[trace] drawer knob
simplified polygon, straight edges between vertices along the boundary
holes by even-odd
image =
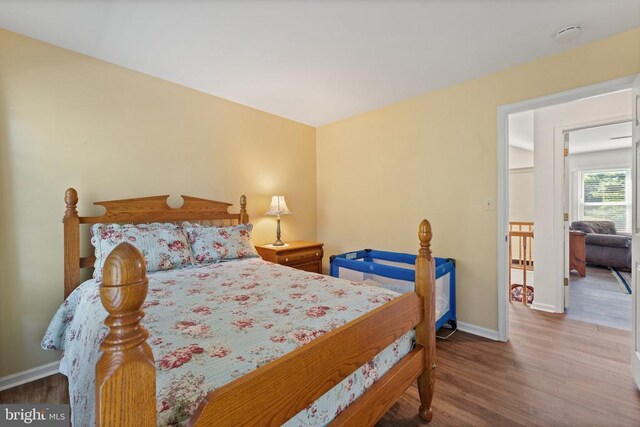
[[[315,255],[318,256],[319,256],[319,253],[317,251]]]
[[[288,262],[289,260],[290,259],[286,258],[285,261]]]

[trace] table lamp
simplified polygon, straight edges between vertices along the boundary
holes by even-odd
[[[277,240],[273,244],[273,246],[285,246],[281,238],[280,215],[288,215],[293,213],[288,209],[286,204],[284,196],[274,195],[272,197],[271,204],[268,210],[265,215],[273,216],[277,216],[277,225],[276,234]]]

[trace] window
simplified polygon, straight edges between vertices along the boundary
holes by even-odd
[[[630,169],[605,170],[581,172],[580,187],[580,200],[578,210],[578,220],[605,220],[614,222],[618,232],[630,232],[632,219],[631,196],[631,186]]]

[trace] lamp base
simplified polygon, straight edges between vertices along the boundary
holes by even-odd
[[[278,214],[277,221],[277,225],[276,236],[277,240],[273,243],[273,246],[284,246],[284,242],[281,239],[281,232],[280,221],[280,217]]]

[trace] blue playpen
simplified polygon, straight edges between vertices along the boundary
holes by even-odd
[[[415,265],[416,255],[368,249],[335,255],[330,258],[330,270],[331,276],[381,287],[400,293],[408,292],[414,289],[415,277]],[[436,297],[436,330],[446,325],[455,330],[457,328],[455,288],[456,279],[455,270],[455,260],[450,258],[441,258],[435,257]]]

